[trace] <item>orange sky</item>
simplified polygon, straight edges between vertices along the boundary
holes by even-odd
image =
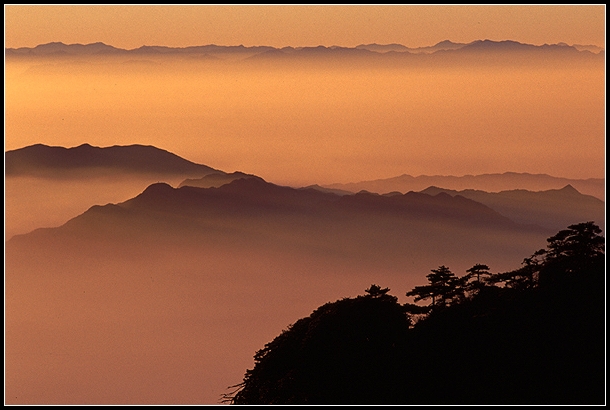
[[[318,183],[351,182],[408,174],[457,175],[513,171],[548,174],[571,178],[602,177],[605,173],[605,67],[601,64],[589,71],[549,65],[546,70],[532,69],[476,70],[388,71],[382,66],[375,69],[322,71],[266,69],[252,71],[196,69],[164,63],[169,70],[145,74],[136,67],[116,66],[119,71],[102,75],[96,68],[39,66],[28,69],[5,65],[5,150],[37,143],[73,147],[86,142],[98,146],[138,144],[153,145],[189,159],[221,170],[254,173],[276,183],[300,185]],[[511,40],[532,44],[559,43],[605,46],[605,5],[589,6],[5,6],[5,47],[30,47],[54,41],[83,44],[101,42],[129,50],[144,45],[184,46],[214,44],[224,45],[317,46],[399,43],[411,47],[432,45],[447,39],[456,42],[470,42],[478,39]]]
[[[308,46],[327,45],[354,46],[365,43],[398,43],[413,47],[431,45],[447,39],[457,42],[469,42],[479,39],[503,40],[507,39],[534,44],[556,43],[605,45],[605,5],[583,6],[315,6],[85,6],[5,6],[5,47],[30,47],[54,41],[69,43],[90,43],[100,41],[117,47],[130,49],[146,45],[184,46],[209,44],[230,45]]]

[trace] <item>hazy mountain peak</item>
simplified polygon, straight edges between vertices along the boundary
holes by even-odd
[[[435,195],[433,196],[440,198],[449,198],[452,196],[447,193],[448,192],[440,191]],[[455,197],[459,197],[457,196],[464,198],[464,197],[458,195]]]
[[[523,46],[530,47],[534,47],[533,45],[522,43],[512,40],[504,40],[498,41],[487,39],[483,40],[476,40],[472,42],[465,46],[465,48],[490,48],[494,47],[511,48],[515,48]]]
[[[78,176],[80,172],[104,169],[112,171],[124,171],[144,173],[182,174],[190,176],[202,176],[214,172],[221,172],[205,165],[194,163],[167,151],[150,145],[134,145],[103,147],[95,147],[87,143],[78,146],[69,148],[39,144],[5,152],[5,169],[6,175],[42,175],[50,176],[55,172],[65,173],[69,171],[71,176]]]
[[[179,187],[187,186],[204,188],[219,187],[226,184],[230,183],[238,179],[262,178],[252,174],[248,174],[238,171],[231,173],[216,172],[209,174],[197,179],[186,179],[180,183]]]
[[[581,193],[570,184],[567,184],[566,186],[559,190],[564,193],[573,193],[581,195],[579,194]]]
[[[20,48],[21,51],[29,51],[36,55],[45,55],[66,54],[76,55],[81,54],[95,54],[107,52],[118,52],[122,50],[106,44],[102,42],[97,42],[86,44],[76,43],[70,44],[66,44],[62,42],[49,42],[51,43],[40,44],[33,48]]]
[[[444,40],[439,42],[434,46],[447,46],[456,45],[459,43],[455,43],[449,40]]]
[[[170,185],[164,182],[157,182],[159,183],[154,183],[148,186],[143,192],[166,192],[171,190],[175,190]]]
[[[101,148],[99,147],[95,147],[88,143],[84,143],[80,145],[75,147],[69,148],[67,149],[82,149],[97,148]]]
[[[50,42],[48,43],[39,44],[33,48],[36,49],[48,47],[67,46],[65,43],[61,42]]]
[[[451,190],[432,185],[425,189],[419,192],[424,193],[433,196],[437,195],[441,193],[447,193],[456,194],[459,192],[455,190]]]
[[[164,182],[157,182],[149,185],[139,194],[133,198],[118,205],[129,208],[135,205],[146,208],[151,208],[162,207],[177,200],[178,200],[177,191],[180,190],[175,188]]]

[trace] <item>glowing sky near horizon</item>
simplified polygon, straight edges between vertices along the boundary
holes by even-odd
[[[447,39],[456,42],[469,42],[480,39],[503,40],[507,39],[539,45],[544,43],[593,44],[605,48],[605,5],[582,6],[430,6],[393,5],[385,6],[225,6],[90,6],[38,6],[10,5],[5,7],[5,47],[31,47],[49,42],[82,43],[102,42],[121,48],[131,49],[145,45],[186,46],[212,44],[225,45],[311,46],[324,45],[337,45],[349,47],[370,43],[398,43],[411,47],[432,45]]]
[[[413,175],[456,175],[507,172],[545,173],[567,178],[599,178],[605,176],[605,71],[602,62],[594,69],[578,70],[550,65],[543,69],[471,70],[387,70],[383,65],[374,69],[310,70],[275,68],[248,71],[242,68],[194,69],[164,60],[161,65],[170,69],[155,73],[133,66],[115,66],[119,70],[101,75],[80,65],[78,70],[40,65],[30,72],[5,62],[5,151],[37,143],[73,147],[86,142],[96,146],[140,144],[154,145],[190,160],[229,172],[237,170],[258,175],[272,182],[293,185],[324,184],[388,178],[406,173]],[[511,40],[537,45],[560,43],[605,46],[605,5],[597,6],[5,6],[5,47],[18,48],[53,42],[89,44],[97,41],[128,50],[151,44],[178,47],[197,45],[340,46],[399,43],[410,47],[429,46],[444,40],[465,43],[480,39]]]

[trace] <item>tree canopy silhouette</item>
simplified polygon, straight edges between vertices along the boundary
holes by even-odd
[[[450,303],[460,300],[463,296],[463,290],[464,280],[455,276],[447,266],[442,265],[438,269],[434,269],[426,276],[429,282],[429,285],[417,286],[406,294],[408,296],[415,296],[414,302],[427,299],[432,299],[432,307],[439,306],[443,307]]]
[[[547,247],[524,259],[522,266],[514,271],[492,274],[486,264],[476,264],[462,277],[458,277],[444,264],[426,276],[430,284],[416,287],[407,293],[418,301],[432,299],[428,307],[407,303],[401,305],[388,289],[374,284],[364,291],[367,295],[342,299],[319,307],[308,317],[299,320],[256,353],[254,368],[246,371],[243,381],[224,397],[225,402],[239,404],[605,404],[605,241],[600,228],[591,222],[572,225],[549,238]],[[413,322],[414,315],[424,315],[423,319]]]
[[[476,292],[486,285],[486,280],[492,276],[489,266],[482,264],[475,264],[474,266],[466,270],[467,274],[464,278],[466,290],[472,292]]]
[[[254,368],[247,371],[243,383],[234,387],[239,390],[227,400],[235,404],[348,404],[375,403],[380,400],[380,395],[391,401],[395,391],[401,390],[397,380],[391,377],[401,371],[401,356],[404,352],[404,342],[410,323],[407,315],[395,296],[387,294],[387,290],[374,285],[366,291],[369,295],[343,299],[319,307],[308,317],[299,320],[256,353]]]

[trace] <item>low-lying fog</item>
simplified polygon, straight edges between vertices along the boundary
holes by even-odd
[[[476,263],[488,263],[493,273],[518,268],[523,259],[546,245],[545,235],[537,231],[477,228],[453,222],[435,223],[408,219],[401,223],[383,217],[357,222],[307,223],[311,219],[280,214],[271,218],[222,220],[202,214],[202,222],[176,219],[161,230],[154,219],[124,219],[120,216],[91,220],[84,225],[71,223],[62,235],[47,237],[48,230],[26,237],[17,236],[7,244],[5,281],[6,291],[6,403],[32,404],[215,404],[230,386],[240,382],[247,368],[253,368],[253,354],[288,326],[326,302],[361,295],[372,283],[387,287],[403,302],[412,301],[404,293],[426,282],[425,275],[444,264],[459,276]]]
[[[461,175],[512,171],[549,174],[569,178],[602,178],[604,169],[605,103],[603,58],[596,62],[546,59],[527,61],[480,62],[476,58],[455,63],[441,58],[417,65],[407,62],[299,59],[295,61],[269,58],[249,61],[231,62],[202,58],[145,55],[141,57],[83,58],[76,60],[9,61],[6,66],[6,150],[37,143],[70,147],[87,142],[96,146],[139,144],[154,145],[188,159],[229,172],[240,171],[255,174],[275,183],[294,185],[345,183],[404,175]]]

